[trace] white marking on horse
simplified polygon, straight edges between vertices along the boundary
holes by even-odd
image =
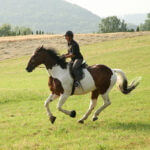
[[[65,69],[62,68],[58,65],[54,65],[56,66],[52,67],[52,69],[48,69],[49,76],[53,76],[51,77],[58,79],[61,83],[64,90],[64,93],[68,94],[69,96],[72,91],[72,86],[73,80],[70,75],[69,71],[69,67],[68,67]]]
[[[87,93],[96,89],[95,83],[92,76],[91,75],[87,69],[83,69],[84,74],[85,76],[84,77],[80,82],[83,88],[83,90],[80,86],[80,88],[76,88],[75,91],[75,93],[73,94],[78,95]]]
[[[70,95],[72,91],[73,81],[73,80],[70,74],[69,67],[68,65],[66,69],[61,68],[59,65],[55,65],[52,69],[48,69],[49,76],[53,76],[51,77],[58,79],[61,83],[64,90],[64,94],[65,93]],[[87,93],[95,89],[96,89],[95,83],[92,76],[91,75],[87,69],[83,69],[83,71],[85,75],[84,77],[80,82],[82,86],[82,88],[80,87],[76,88],[75,91],[74,95],[78,95]]]

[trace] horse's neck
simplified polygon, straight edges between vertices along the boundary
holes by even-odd
[[[56,65],[51,68],[53,69],[48,68],[50,69],[47,69],[49,76],[53,76],[51,77],[57,78],[58,76],[62,76],[65,74],[63,73],[67,73],[66,72],[68,68],[68,67],[65,69],[63,69],[60,65]]]

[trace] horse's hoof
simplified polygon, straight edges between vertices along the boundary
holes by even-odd
[[[98,120],[98,117],[94,117],[93,120],[94,121]]]
[[[55,116],[51,116],[50,119],[50,120],[53,125],[56,119],[56,117]]]
[[[72,110],[74,111],[71,111],[70,117],[75,118],[76,116],[76,111]]]
[[[83,124],[84,124],[84,121],[83,120],[79,120],[78,123]]]

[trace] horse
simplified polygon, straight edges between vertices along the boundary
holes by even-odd
[[[111,104],[110,98],[109,97],[109,93],[113,87],[116,83],[119,90],[124,94],[128,94],[135,89],[138,85],[140,81],[140,77],[135,79],[128,85],[128,81],[126,76],[124,72],[122,70],[118,69],[112,69],[106,66],[107,65],[98,64],[97,65],[87,66],[89,67],[83,69],[84,76],[82,80],[81,78],[80,84],[83,86],[76,87],[75,92],[74,90],[74,95],[78,95],[85,94],[89,92],[91,92],[91,98],[89,108],[88,110],[85,114],[78,122],[83,124],[97,104],[98,96],[101,95],[103,100],[103,105],[95,111],[94,116],[93,114],[92,120],[95,121],[98,119],[98,115],[107,107]],[[42,64],[44,64],[49,76],[49,80],[48,83],[51,93],[45,102],[45,106],[49,117],[49,119],[52,124],[55,122],[56,118],[52,113],[49,108],[49,104],[57,98],[59,97],[59,101],[57,107],[58,110],[71,117],[74,118],[76,117],[76,111],[74,110],[71,111],[63,109],[63,105],[71,94],[72,92],[72,88],[74,80],[72,76],[71,75],[69,65],[63,57],[57,53],[55,49],[51,48],[46,48],[42,46],[43,47],[38,47],[34,52],[29,61],[26,68],[27,72],[31,72],[37,67]]]

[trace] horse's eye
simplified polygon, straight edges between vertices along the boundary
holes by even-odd
[[[33,59],[32,62],[33,63],[36,61]]]

